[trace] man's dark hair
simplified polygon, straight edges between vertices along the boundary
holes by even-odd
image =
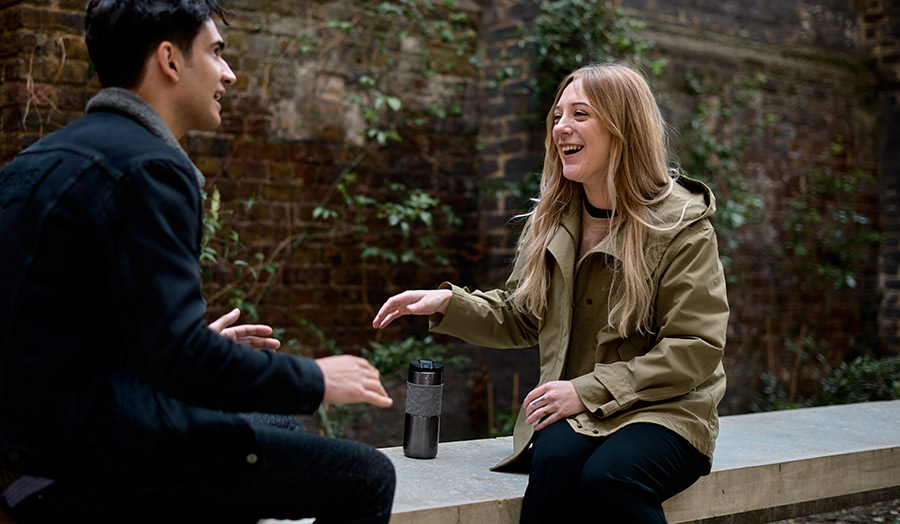
[[[171,41],[189,59],[191,55],[191,46],[204,23],[215,13],[227,26],[226,11],[214,0],[90,0],[86,8],[85,20],[86,42],[89,54],[102,86],[130,88],[139,84],[142,78],[146,60],[162,41]]]

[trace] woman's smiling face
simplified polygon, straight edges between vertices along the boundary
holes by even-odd
[[[564,90],[554,110],[552,133],[563,168],[563,176],[572,181],[581,183],[599,190],[604,187],[608,167],[611,136],[607,128],[589,102],[582,88],[582,79],[576,78]]]

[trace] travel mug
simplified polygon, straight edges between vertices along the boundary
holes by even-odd
[[[436,457],[439,437],[443,381],[443,364],[427,359],[421,359],[410,362],[408,374],[404,436],[404,454],[410,458],[428,459]]]

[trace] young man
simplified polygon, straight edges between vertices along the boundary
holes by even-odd
[[[236,77],[222,57],[225,44],[211,16],[225,17],[216,0],[90,0],[85,19],[87,47],[104,89],[88,103],[86,116],[29,147],[0,172],[0,358],[0,509],[19,522],[255,522],[260,518],[317,518],[317,522],[389,522],[395,477],[391,463],[377,451],[357,443],[305,434],[288,414],[313,412],[320,404],[366,402],[383,407],[391,404],[376,370],[361,357],[342,356],[313,360],[247,347],[277,348],[268,326],[230,326],[238,317],[234,311],[207,327],[198,269],[202,176],[176,141],[189,129],[213,129],[221,123],[219,100]]]

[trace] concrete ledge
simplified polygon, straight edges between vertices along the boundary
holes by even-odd
[[[712,472],[687,490],[666,502],[664,506],[670,524],[694,522],[765,522],[831,510],[838,504],[865,503],[896,498],[900,492],[900,401],[888,401],[723,417]],[[391,524],[517,523],[527,475],[492,472],[488,469],[512,450],[511,436],[494,439],[441,443],[437,459],[419,460],[405,458],[401,446],[382,450],[394,463],[399,478]]]

